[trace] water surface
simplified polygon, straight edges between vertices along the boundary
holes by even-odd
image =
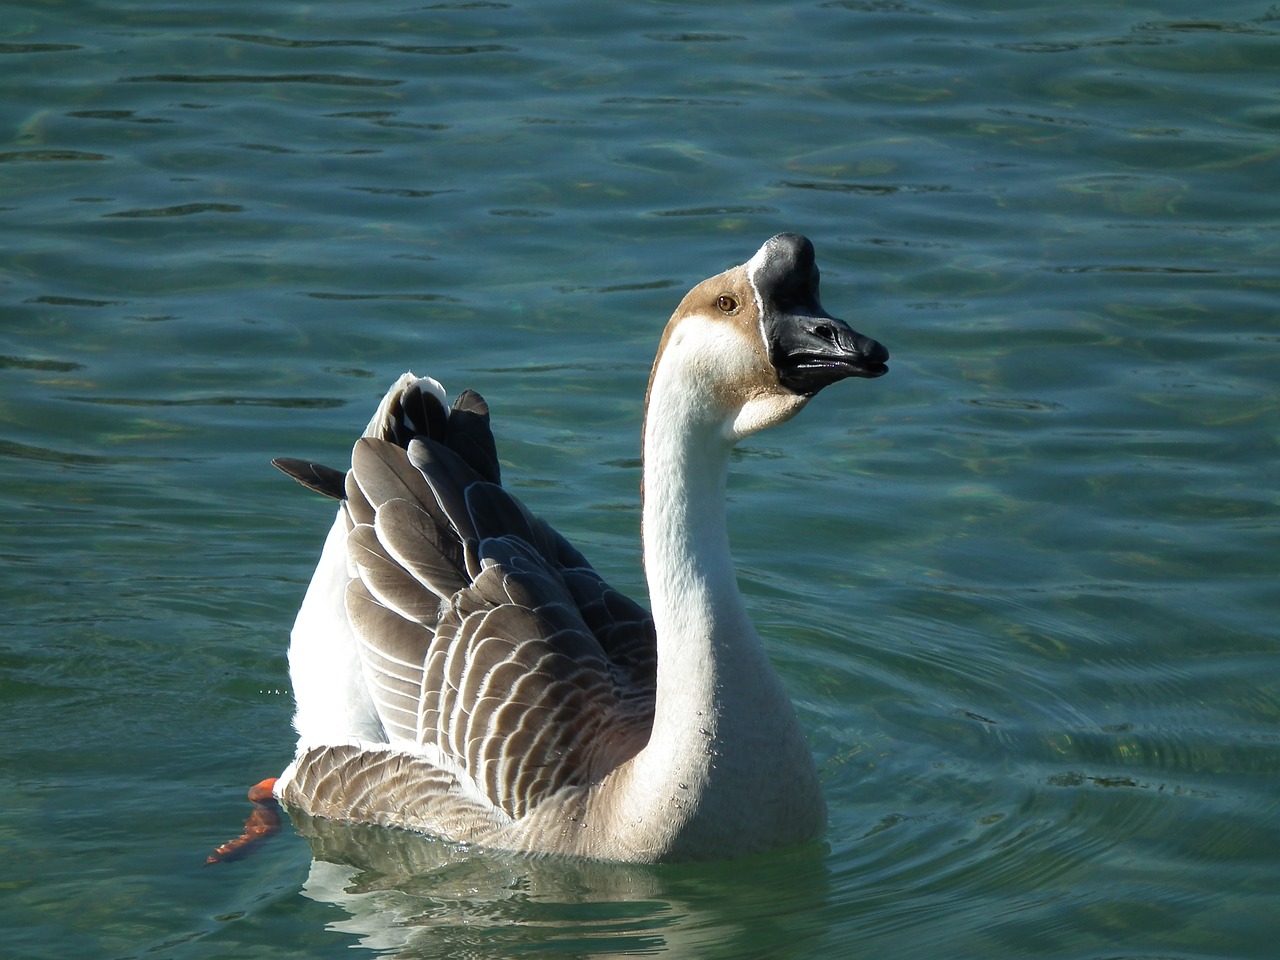
[[[9,612],[0,647],[0,886],[7,955],[18,957],[408,956],[971,957],[1270,957],[1280,933],[1278,522],[1279,13],[1270,4],[806,3],[8,4],[0,37],[0,470],[11,518],[0,532],[0,601]],[[281,770],[291,754],[286,636],[332,511],[269,468],[271,455],[306,456],[340,465],[385,386],[407,367],[490,399],[507,483],[630,594],[645,596],[637,558],[640,402],[660,327],[688,286],[746,257],[778,230],[804,231],[817,244],[826,306],[894,353],[889,377],[833,386],[793,423],[743,444],[731,469],[731,525],[744,593],[812,740],[832,812],[823,843],[747,862],[656,869],[467,856],[446,846],[378,831],[297,824],[248,861],[206,869],[203,857],[239,827],[247,785]]]

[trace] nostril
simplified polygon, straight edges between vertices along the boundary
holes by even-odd
[[[819,324],[814,330],[815,335],[830,343],[836,343],[836,333],[834,328],[827,324]]]

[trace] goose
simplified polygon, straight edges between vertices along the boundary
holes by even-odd
[[[648,383],[643,430],[642,538],[650,611],[611,588],[574,547],[503,488],[486,401],[466,390],[450,404],[439,381],[406,373],[386,393],[343,471],[295,458],[272,461],[284,472],[341,503],[292,629],[288,658],[296,708],[297,753],[287,769],[259,792],[312,817],[386,825],[488,849],[643,863],[733,858],[810,840],[824,830],[827,810],[805,735],[738,590],[727,535],[725,500],[729,453],[738,440],[792,418],[823,388],[848,377],[875,378],[887,372],[888,350],[822,309],[813,244],[802,235],[781,234],[768,240],[747,262],[695,285],[665,327]]]

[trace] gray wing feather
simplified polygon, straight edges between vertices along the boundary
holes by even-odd
[[[345,473],[315,462],[292,458],[283,457],[272,459],[272,465],[313,491],[334,499],[340,500],[344,499],[344,487]]]
[[[471,390],[464,390],[456,399],[447,421],[445,435],[445,445],[455,451],[482,479],[496,484],[500,483],[500,470],[495,443],[490,427],[490,413],[488,405],[479,394]]]
[[[468,576],[458,540],[451,537],[429,513],[415,502],[404,500],[393,500],[380,505],[370,530],[379,546],[413,579],[406,587],[426,585],[433,595],[440,598],[449,597],[467,584]]]
[[[502,488],[487,406],[478,394],[464,392],[447,413],[434,395],[414,387],[390,403],[380,438],[364,437],[356,443],[344,492],[352,526],[347,553],[359,575],[347,589],[347,614],[357,639],[367,684],[392,743],[365,762],[336,748],[319,759],[306,789],[319,790],[349,818],[385,822],[364,809],[375,801],[327,786],[333,777],[355,777],[358,784],[384,778],[397,804],[411,799],[406,777],[387,758],[400,750],[411,767],[437,755],[445,768],[430,774],[431,788],[479,806],[488,822],[523,816],[559,790],[597,781],[644,746],[652,723],[656,647],[651,618],[642,608],[613,591],[573,547]],[[434,822],[454,814],[435,811],[419,819]],[[414,794],[413,803],[446,803]],[[310,812],[325,816],[320,804],[310,803]],[[464,803],[455,809],[481,815]],[[444,833],[462,839],[465,831]]]
[[[297,775],[290,781],[281,800],[312,815],[335,820],[351,820],[404,828],[456,840],[469,840],[502,823],[492,807],[467,794],[455,776],[428,761],[396,751],[371,749],[366,746],[344,745],[312,748],[299,758]]]
[[[375,599],[362,581],[354,580],[348,585],[346,601],[349,621],[359,643],[366,685],[388,736],[408,742],[418,742],[421,737],[421,705],[423,680],[423,660],[427,645],[421,625],[404,618]],[[377,643],[367,642],[369,637],[377,637]]]

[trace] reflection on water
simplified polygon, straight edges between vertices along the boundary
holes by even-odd
[[[292,812],[293,827],[308,840],[313,857],[302,895],[339,908],[348,916],[329,925],[331,929],[357,938],[358,945],[393,957],[503,957],[561,942],[581,957],[661,954],[675,957],[742,956],[745,941],[752,956],[799,957],[820,955],[821,932],[806,913],[827,900],[828,870],[824,845],[808,845],[782,855],[708,867],[648,866],[524,856],[467,849],[403,831],[325,821]],[[751,918],[749,937],[744,938],[744,917]]]

